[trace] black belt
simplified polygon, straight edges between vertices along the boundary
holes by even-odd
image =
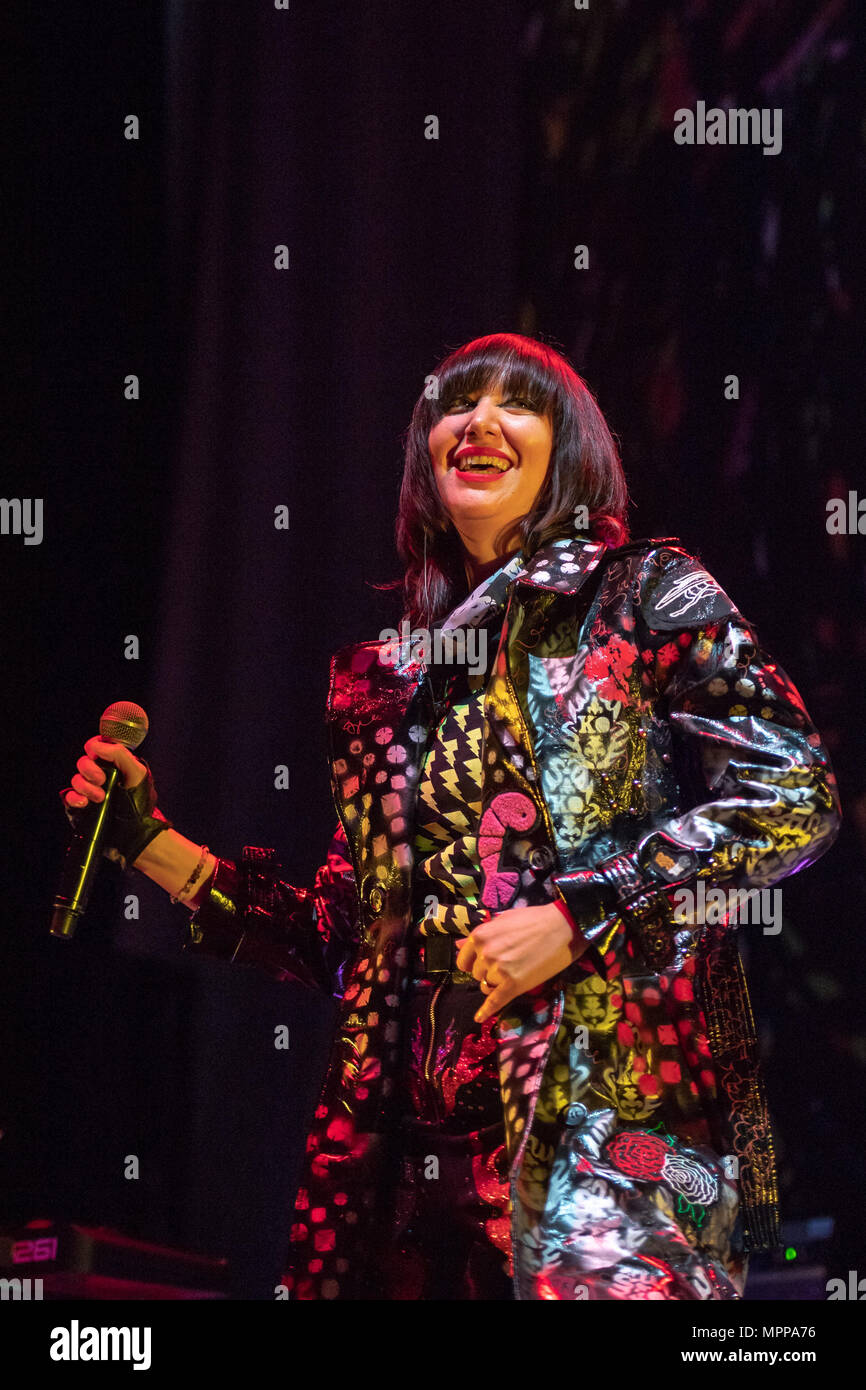
[[[419,980],[435,979],[440,981],[449,975],[454,982],[479,984],[472,974],[456,968],[456,956],[464,938],[447,933],[439,932],[422,938],[417,946],[414,970],[414,979]]]

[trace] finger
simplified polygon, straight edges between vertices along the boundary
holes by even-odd
[[[98,802],[104,799],[105,794],[103,788],[87,780],[79,773],[74,773],[70,784],[76,793],[84,795],[84,801],[76,804],[85,804],[90,801]]]
[[[466,973],[471,973],[471,967],[476,955],[475,945],[470,936],[463,940],[456,957],[456,967]]]
[[[515,997],[513,987],[507,984],[502,984],[495,988],[491,994],[487,997],[474,1016],[475,1021],[482,1023],[497,1013]]]
[[[477,926],[463,941],[456,960],[457,967],[467,973],[471,970],[471,964],[478,950],[478,945],[476,939],[479,928]],[[484,915],[480,926],[486,925],[492,918],[492,914],[489,909],[482,909]]]
[[[479,982],[483,982],[488,976],[493,967],[486,963],[482,954],[477,954],[472,966],[471,973]]]
[[[105,781],[105,772],[99,765],[85,755],[81,756],[76,765],[81,775],[90,781],[101,784]]]
[[[124,787],[134,787],[147,776],[147,768],[122,744],[104,740],[97,735],[85,742],[85,752],[92,759],[100,759],[115,763],[122,775]]]

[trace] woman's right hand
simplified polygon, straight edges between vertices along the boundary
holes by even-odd
[[[120,780],[113,793],[103,852],[109,858],[121,863],[124,868],[133,863],[151,841],[171,824],[157,808],[155,788],[148,764],[136,757],[125,745],[107,740],[97,735],[87,741],[69,786],[60,792],[66,814],[73,827],[77,828],[83,811],[91,803],[100,803],[104,798],[105,772],[94,759],[98,758],[113,763],[119,768]]]
[[[116,763],[125,787],[137,786],[148,775],[148,768],[123,744],[107,741],[96,735],[85,743],[83,756],[79,758],[76,766],[78,770],[72,777],[70,787],[62,793],[68,812],[82,809],[91,802],[100,802],[104,797],[102,786],[105,780],[105,772],[94,759],[98,758]]]

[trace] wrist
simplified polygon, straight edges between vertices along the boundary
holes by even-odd
[[[587,950],[589,944],[584,937],[580,929],[562,899],[555,896],[551,904],[556,907],[567,923],[571,931],[570,946],[574,961]]]
[[[208,851],[206,847],[188,839],[172,828],[158,835],[137,858],[134,866],[162,888],[175,900],[194,910],[208,895],[210,884],[218,863],[218,857]]]
[[[160,867],[171,862],[174,844],[183,843],[183,838],[172,828],[171,823],[167,823],[160,832],[154,835],[139,852],[131,862],[131,866],[149,876],[149,871],[154,867]]]
[[[200,851],[199,857],[194,868],[182,885],[175,892],[170,895],[170,899],[173,904],[182,903],[189,907],[194,906],[208,876],[208,871],[215,867],[211,862],[214,858],[211,854],[208,846],[202,845]]]

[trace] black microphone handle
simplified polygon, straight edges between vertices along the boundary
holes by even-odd
[[[107,776],[102,786],[105,794],[101,802],[91,804],[92,815],[75,831],[67,851],[58,891],[55,897],[50,931],[52,936],[67,940],[73,937],[79,921],[86,910],[93,882],[99,867],[113,792],[119,776],[119,769],[115,763],[102,759],[95,759]]]

